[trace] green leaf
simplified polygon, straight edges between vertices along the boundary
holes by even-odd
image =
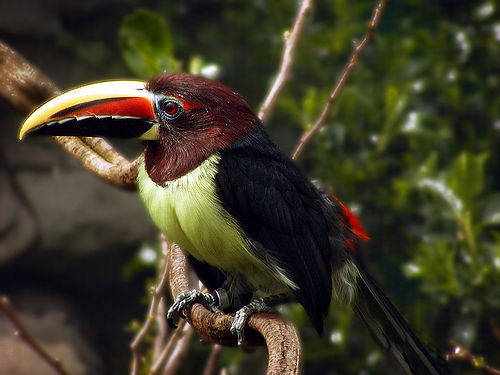
[[[473,205],[475,197],[482,191],[484,183],[484,165],[487,159],[488,155],[485,153],[477,155],[473,155],[467,152],[462,152],[454,162],[452,167],[448,174],[448,185],[458,198],[464,203],[465,209],[469,208]]]
[[[303,123],[307,124],[308,123],[312,123],[318,115],[322,107],[321,106],[324,101],[317,89],[318,88],[309,85],[306,89],[305,94],[302,100],[303,112],[302,114],[303,118]]]
[[[397,112],[397,108],[401,106],[400,93],[397,87],[393,86],[388,86],[385,90],[384,100],[386,117],[389,118],[393,117],[395,112]]]
[[[164,20],[157,14],[148,10],[140,9],[125,17],[119,30],[119,38],[122,54],[125,61],[133,73],[142,78],[146,79],[165,71],[169,71],[174,72],[178,70],[178,64],[174,58],[173,53],[173,44],[170,31]]]
[[[449,205],[452,209],[456,216],[459,217],[464,205],[462,201],[446,183],[440,179],[424,178],[418,181],[418,186],[420,189],[427,190],[433,193],[440,198]]]
[[[384,106],[386,119],[383,127],[377,147],[377,152],[381,152],[385,150],[390,141],[396,134],[399,130],[395,126],[403,111],[407,107],[408,98],[407,94],[403,92],[395,86],[389,86],[385,88],[384,97]]]
[[[198,56],[192,56],[189,62],[189,65],[188,72],[192,74],[199,75],[201,74],[201,72],[203,65],[204,61],[203,61],[202,57]]]
[[[493,264],[499,274],[500,274],[500,233],[496,233],[494,234],[496,249],[496,254],[494,257]]]
[[[485,199],[483,203],[482,218],[482,222],[488,225],[500,225],[500,193],[496,193],[498,194],[493,194],[489,196]]]
[[[418,248],[417,253],[413,260],[405,266],[404,271],[407,277],[412,278],[420,278],[423,282],[423,289],[430,293],[439,292],[444,292],[451,295],[456,295],[460,293],[459,284],[455,267],[456,248],[450,247],[446,241],[438,240],[428,244],[421,244]]]
[[[205,63],[202,57],[198,56],[192,56],[189,62],[188,67],[188,72],[197,75],[201,75],[207,78],[213,79],[217,79],[220,72],[220,69],[218,65],[213,63]]]

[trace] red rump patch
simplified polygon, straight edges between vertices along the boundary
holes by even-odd
[[[339,203],[342,208],[347,219],[348,223],[351,228],[353,233],[362,241],[366,241],[370,240],[368,233],[364,230],[358,217],[353,214],[346,205],[345,205],[336,197],[332,195],[333,198]],[[354,246],[351,241],[347,240],[347,243],[352,250]]]

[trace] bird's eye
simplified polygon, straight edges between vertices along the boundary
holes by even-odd
[[[163,106],[163,110],[166,115],[170,118],[174,118],[178,116],[182,110],[182,108],[180,104],[176,101],[172,100],[168,100],[164,102]]]

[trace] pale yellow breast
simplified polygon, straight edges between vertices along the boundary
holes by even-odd
[[[246,275],[249,283],[259,289],[283,289],[285,285],[290,285],[290,281],[280,272],[266,265],[250,253],[250,244],[233,218],[225,211],[217,200],[215,178],[220,155],[214,154],[206,160],[197,168],[176,180],[167,183],[164,187],[156,184],[149,178],[143,163],[139,169],[138,180],[140,195],[154,222],[168,239],[179,244],[183,250],[189,253],[199,260],[211,264],[228,273]]]

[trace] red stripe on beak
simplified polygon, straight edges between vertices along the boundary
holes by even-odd
[[[115,116],[132,117],[152,120],[156,120],[153,105],[147,98],[139,97],[118,97],[116,98],[110,98],[100,99],[79,104],[65,109],[53,114],[50,118],[54,120],[64,117],[105,116]]]

